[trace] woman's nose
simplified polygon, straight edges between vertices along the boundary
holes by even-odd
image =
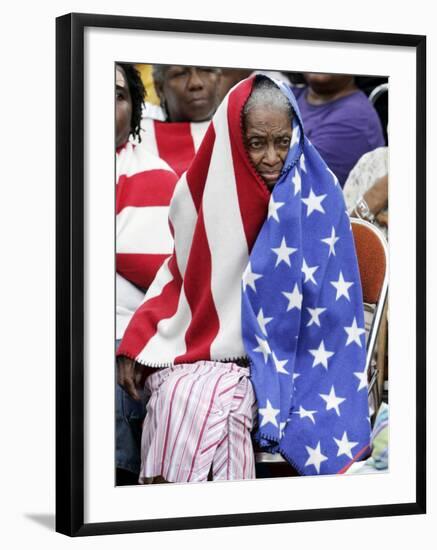
[[[264,159],[264,162],[270,165],[272,165],[276,164],[279,160],[279,156],[277,151],[273,144],[269,144],[266,151]]]
[[[196,68],[191,68],[190,70],[188,82],[188,88],[191,89],[198,89],[203,88],[204,84]]]

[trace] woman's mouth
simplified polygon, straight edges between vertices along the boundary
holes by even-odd
[[[207,103],[207,98],[201,97],[197,97],[199,98],[194,98],[189,101],[190,104],[195,105],[203,105]]]
[[[274,184],[278,180],[280,175],[280,171],[279,170],[277,171],[265,171],[260,173],[261,176],[267,184]]]

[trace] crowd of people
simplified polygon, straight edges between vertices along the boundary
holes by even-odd
[[[361,217],[386,230],[388,223],[388,149],[379,115],[353,76],[304,73],[296,86],[295,75],[247,70],[155,65],[151,70],[158,104],[153,105],[136,66],[124,63],[116,64],[116,376],[116,481],[117,485],[255,478],[254,443],[267,452],[279,452],[300,475],[340,473],[369,451],[370,428],[368,402],[364,384],[365,344],[362,295],[349,215]]]

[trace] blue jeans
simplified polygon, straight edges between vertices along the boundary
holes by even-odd
[[[145,414],[145,405],[142,392],[139,392],[142,400],[138,401],[133,400],[121,386],[117,382],[115,396],[115,413],[116,421],[115,432],[116,448],[115,453],[116,463],[116,467],[129,471],[135,474],[139,474],[141,461],[140,454],[140,449],[142,429],[142,425]],[[119,346],[120,340],[116,340],[116,349]]]

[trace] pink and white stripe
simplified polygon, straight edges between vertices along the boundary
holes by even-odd
[[[254,415],[255,396],[248,375],[248,369],[229,363],[219,363],[203,361],[192,364],[185,364],[160,370],[147,378],[145,392],[151,395],[148,403],[141,444],[142,463],[140,474],[140,483],[147,483],[152,478],[159,476],[170,482],[207,482],[209,474],[215,480],[251,479],[255,477],[254,455],[250,436]]]

